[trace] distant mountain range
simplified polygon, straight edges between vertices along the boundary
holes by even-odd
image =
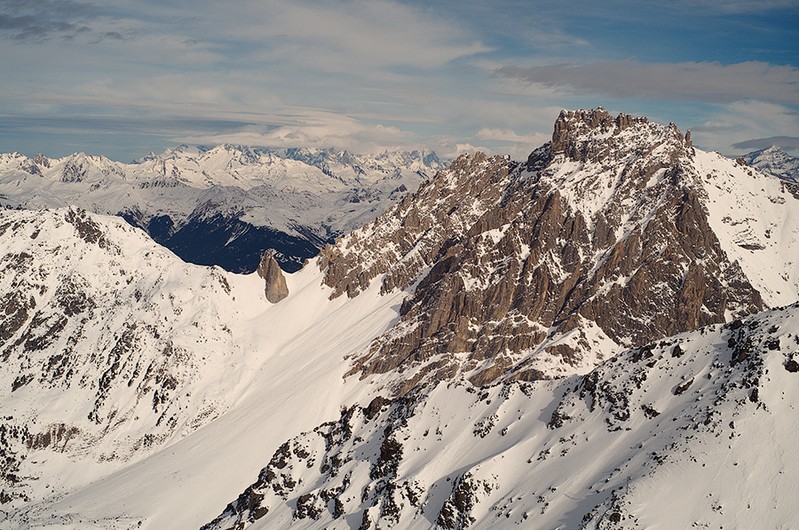
[[[480,153],[462,156],[440,170],[368,223],[343,235],[294,274],[282,274],[267,257],[255,275],[187,264],[123,220],[74,207],[0,211],[0,526],[147,529],[397,528],[482,529],[503,527],[584,529],[695,528],[790,528],[799,517],[794,497],[799,461],[792,454],[799,441],[799,259],[799,185],[761,173],[746,163],[697,149],[677,127],[600,109],[561,112],[550,140],[521,162]],[[50,164],[71,183],[16,168],[20,188],[45,177],[59,193],[69,183],[87,186],[130,182],[114,172],[66,170],[67,161]],[[130,186],[130,190],[173,190],[205,176],[186,169],[186,181],[174,186]],[[258,189],[213,185],[202,192]],[[375,177],[390,189],[391,176]],[[281,297],[266,299],[277,284]]]
[[[0,204],[23,208],[50,208],[75,205],[96,213],[119,215],[139,227],[187,261],[200,264],[215,264],[236,272],[253,272],[265,247],[278,250],[277,259],[286,270],[293,271],[334,237],[369,221],[444,166],[433,151],[396,151],[370,155],[355,155],[344,151],[309,149],[264,149],[222,145],[210,148],[181,146],[158,155],[151,154],[130,164],[117,163],[106,158],[79,153],[56,160],[40,155],[31,158],[18,154],[0,154]]]

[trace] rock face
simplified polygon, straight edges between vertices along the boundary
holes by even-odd
[[[620,345],[633,346],[764,308],[762,298],[735,262],[729,261],[709,223],[700,176],[693,167],[694,147],[674,125],[663,126],[623,114],[614,118],[602,109],[562,112],[555,124],[552,142],[534,151],[525,164],[481,154],[464,155],[392,210],[323,252],[320,264],[335,295],[355,296],[381,274],[383,291],[410,289],[411,293],[401,307],[399,325],[373,342],[371,349],[356,361],[351,374],[367,375],[399,371],[405,379],[393,389],[401,395],[421,383],[463,374],[479,386],[501,379],[530,380],[588,369]]]
[[[289,293],[284,274],[275,258],[275,251],[269,250],[263,254],[257,270],[258,275],[265,280],[265,294],[268,301],[274,304],[279,302],[288,296]]]

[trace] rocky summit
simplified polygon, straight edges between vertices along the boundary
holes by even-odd
[[[476,386],[509,379],[532,380],[588,370],[604,357],[601,352],[638,345],[765,308],[759,279],[749,277],[719,240],[709,211],[717,207],[706,190],[720,174],[706,174],[689,139],[673,125],[664,126],[623,114],[614,118],[603,109],[562,112],[555,123],[552,141],[533,152],[525,163],[481,155],[464,155],[396,207],[324,251],[320,264],[335,295],[354,296],[378,277],[383,291],[412,288],[400,309],[400,323],[373,342],[370,351],[359,357],[350,373],[362,377],[396,371],[395,389],[400,395],[423,382],[467,376]],[[796,196],[782,188],[780,208],[796,208]],[[731,161],[722,170],[736,171]]]
[[[669,523],[678,528],[790,527],[799,515],[791,499],[798,469],[789,449],[798,445],[796,376],[799,371],[799,187],[745,164],[698,148],[677,126],[598,109],[563,111],[554,123],[552,139],[521,161],[478,153],[461,156],[373,220],[335,241],[293,274],[280,271],[281,247],[259,254],[256,272],[245,274],[184,263],[142,231],[120,220],[76,207],[0,211],[0,527],[157,529],[390,528],[648,528]],[[58,186],[102,181],[84,160]],[[235,158],[235,168],[251,165],[255,152]],[[34,165],[46,174],[47,159]]]

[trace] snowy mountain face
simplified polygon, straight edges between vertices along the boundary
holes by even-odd
[[[761,172],[770,175],[795,183],[799,183],[799,158],[793,157],[788,154],[780,146],[772,146],[767,148],[751,152],[741,157],[746,163]]]
[[[3,362],[0,372],[0,448],[0,527],[24,528],[55,524],[75,527],[128,528],[195,528],[213,518],[222,506],[246,484],[251,470],[260,468],[263,457],[287,437],[310,428],[338,413],[340,405],[368,400],[373,390],[354,381],[342,385],[344,358],[362,350],[391,324],[403,292],[382,296],[375,289],[355,299],[330,300],[331,289],[322,286],[322,274],[311,266],[285,279],[290,296],[273,305],[266,299],[263,279],[256,274],[241,276],[220,269],[188,265],[123,220],[69,208],[37,211],[0,210],[0,358]]]
[[[442,165],[433,152],[389,152],[368,156],[330,150],[287,149],[275,150],[222,145],[212,148],[177,147],[159,155],[151,154],[130,165],[80,153],[60,159],[50,159],[41,155],[31,158],[16,154],[0,155],[0,204],[29,209],[52,208],[73,205],[98,213],[120,215],[190,262],[209,265],[217,264],[233,271],[254,271],[264,247],[278,250],[278,259],[287,270],[296,270],[334,236],[352,229],[371,219],[418,186]]]
[[[0,225],[3,253],[0,257],[2,304],[0,312],[0,358],[3,362],[0,383],[3,389],[3,494],[6,501],[28,500],[33,477],[46,472],[46,458],[34,458],[33,470],[19,467],[35,453],[91,454],[93,460],[119,466],[136,453],[197,428],[217,416],[233,396],[213,392],[214,386],[236,378],[240,367],[226,365],[228,360],[241,356],[226,322],[237,313],[224,271],[185,264],[120,219],[96,219],[80,209],[46,211],[0,211]],[[71,479],[46,476],[50,488]]]
[[[551,142],[534,151],[525,164],[479,154],[461,157],[375,220],[345,236],[298,272],[283,276],[268,254],[256,274],[243,275],[183,263],[128,223],[73,208],[36,211],[0,210],[0,497],[0,527],[23,528],[492,528],[790,527],[799,515],[791,500],[796,494],[796,415],[799,342],[799,224],[796,186],[694,147],[677,128],[600,110],[561,113]]]

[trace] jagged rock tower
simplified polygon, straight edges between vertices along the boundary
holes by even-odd
[[[268,301],[274,304],[279,302],[288,296],[289,293],[284,274],[276,260],[274,250],[267,250],[263,254],[259,265],[257,269],[257,273],[265,282],[265,294]]]

